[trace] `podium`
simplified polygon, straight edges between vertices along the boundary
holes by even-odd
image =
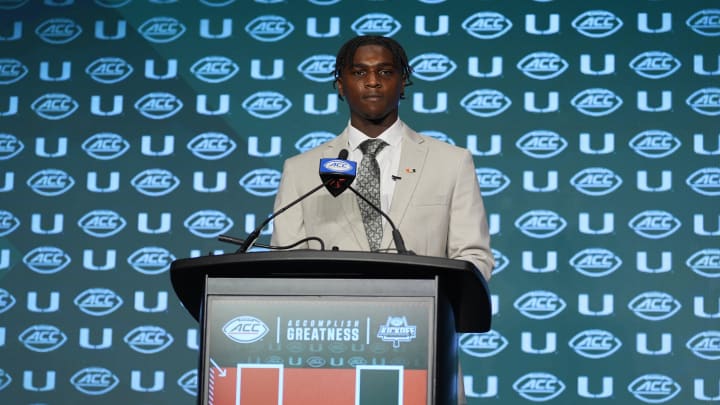
[[[200,324],[201,336],[198,381],[198,403],[202,405],[306,405],[396,405],[457,404],[457,333],[490,331],[491,307],[487,286],[481,273],[469,262],[433,257],[366,252],[293,250],[289,251],[218,255],[176,260],[171,265],[170,276],[173,287],[182,304]]]

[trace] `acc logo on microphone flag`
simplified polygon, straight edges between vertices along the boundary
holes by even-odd
[[[320,173],[322,173],[355,174],[357,165],[356,162],[338,159],[321,159]]]

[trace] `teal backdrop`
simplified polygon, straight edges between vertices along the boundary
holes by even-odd
[[[347,107],[338,99],[331,78],[335,51],[356,34],[390,35],[405,46],[415,72],[399,115],[414,129],[472,151],[488,214],[497,266],[490,282],[494,314],[492,332],[459,337],[469,404],[546,402],[556,404],[717,403],[720,398],[720,12],[717,1],[621,0],[385,0],[0,0],[0,404],[193,404],[197,393],[198,325],[176,299],[168,278],[172,260],[237,249],[216,239],[222,233],[242,238],[270,214],[284,159],[322,143],[342,130],[347,122]],[[260,239],[269,242],[269,227]]]

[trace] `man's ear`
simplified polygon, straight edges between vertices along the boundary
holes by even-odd
[[[343,79],[339,78],[336,81],[336,85],[338,93],[340,97],[344,97],[344,92],[342,80]]]

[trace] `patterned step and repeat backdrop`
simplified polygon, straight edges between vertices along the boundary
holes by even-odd
[[[220,233],[243,237],[270,213],[284,159],[328,140],[347,124],[347,108],[333,90],[331,78],[335,51],[356,33],[393,36],[406,47],[415,73],[400,115],[413,129],[471,150],[487,206],[497,264],[491,284],[495,317],[491,333],[460,336],[466,392],[470,404],[547,402],[561,404],[708,403],[720,401],[720,6],[712,0],[473,0],[0,0],[0,404],[193,404],[197,391],[198,326],[177,300],[168,279],[169,265],[174,259],[236,249],[217,240]],[[364,359],[369,364],[383,364],[384,357]]]

